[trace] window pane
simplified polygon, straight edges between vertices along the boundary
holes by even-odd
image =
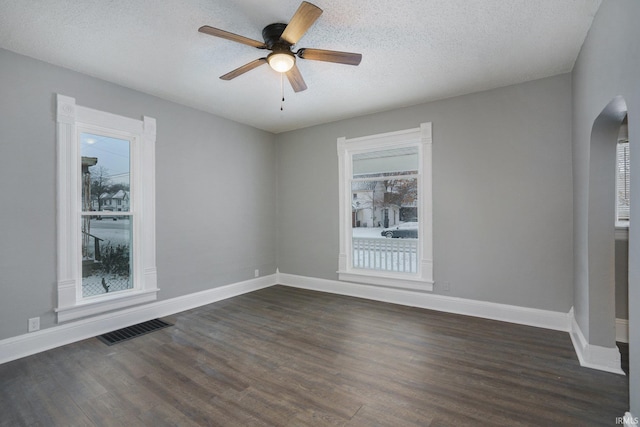
[[[82,211],[129,211],[130,169],[130,141],[128,140],[87,133],[80,133],[82,176]]]
[[[416,273],[418,257],[418,196],[417,179],[412,177],[399,179],[359,180],[352,180],[352,226],[353,268],[360,268],[399,272]]]
[[[129,216],[116,215],[110,216],[105,215],[96,216],[82,215],[82,295],[85,297],[119,291],[133,288],[132,265],[132,222]]]
[[[629,142],[624,140],[617,143],[617,149],[617,221],[629,221],[630,205],[630,171]]]

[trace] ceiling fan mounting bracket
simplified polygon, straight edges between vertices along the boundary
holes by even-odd
[[[291,44],[283,40],[281,40],[281,36],[288,24],[279,23],[275,23],[266,26],[262,31],[262,35],[268,50],[269,49],[272,50],[276,47],[284,46],[288,51]]]

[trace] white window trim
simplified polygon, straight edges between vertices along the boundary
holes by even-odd
[[[344,137],[338,138],[337,145],[339,164],[339,215],[340,251],[338,261],[339,268],[338,272],[339,280],[383,286],[429,291],[433,291],[433,226],[432,215],[433,211],[432,194],[432,123],[421,123],[419,128],[348,139]],[[351,232],[352,228],[350,179],[352,175],[352,158],[355,153],[404,147],[410,145],[419,146],[420,171],[419,176],[419,196],[420,206],[418,210],[420,253],[418,272],[413,274],[353,268]]]
[[[156,120],[145,116],[141,121],[76,105],[74,98],[58,94],[56,115],[57,131],[57,287],[58,305],[56,309],[58,323],[152,301],[157,299],[157,280],[155,238],[155,156]],[[138,240],[134,255],[138,269],[133,290],[84,299],[80,290],[82,284],[80,254],[80,181],[78,128],[103,129],[108,132],[119,132],[136,138],[138,142],[134,158],[137,177],[133,184],[141,197],[135,208],[140,220],[134,238]]]
[[[629,228],[630,220],[619,220],[619,210],[620,206],[618,202],[619,182],[619,170],[620,166],[618,162],[619,162],[619,145],[624,142],[628,143],[628,133],[626,137],[621,138],[617,141],[616,150],[616,182],[615,189],[616,193],[615,214],[615,240],[628,240],[629,232]],[[623,128],[621,128],[621,132],[623,132]]]

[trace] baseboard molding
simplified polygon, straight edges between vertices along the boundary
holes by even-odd
[[[557,312],[460,298],[413,291],[352,283],[333,280],[321,279],[282,273],[277,273],[277,283],[288,286],[356,297],[385,302],[483,318],[561,331],[570,332],[571,323],[568,313]]]
[[[616,318],[616,342],[629,343],[629,323],[628,319],[622,319]]]
[[[626,375],[621,368],[621,356],[618,347],[610,348],[589,344],[574,317],[572,308],[570,314],[572,327],[570,332],[570,336],[576,353],[581,366],[604,371],[622,375]]]
[[[85,319],[74,321],[38,331],[6,339],[0,341],[0,364],[75,342],[138,323],[188,310],[243,294],[276,285],[276,274],[271,275],[219,287],[187,295],[137,306]]]
[[[573,309],[566,313],[487,302],[406,290],[359,284],[280,273],[227,285],[171,299],[158,301],[85,319],[69,322],[39,331],[5,339],[0,341],[0,364],[92,337],[138,323],[188,310],[278,284],[294,287],[446,312],[562,331],[569,332],[581,366],[624,375],[620,367],[620,354],[618,350],[588,344],[573,315]],[[622,342],[628,341],[628,320],[617,319],[616,326],[620,325]]]
[[[579,361],[581,366],[618,374],[625,375],[621,368],[621,358],[618,348],[609,348],[588,344],[573,315],[573,308],[567,313],[558,312],[487,302],[412,291],[359,284],[287,274],[277,272],[277,283],[288,286],[363,298],[373,300],[484,318],[537,327],[568,332],[570,336]]]

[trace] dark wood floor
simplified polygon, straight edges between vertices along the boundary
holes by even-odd
[[[176,325],[111,347],[94,338],[0,365],[0,425],[84,426],[103,425],[123,426],[204,425],[243,426],[458,426],[473,425],[598,426],[611,425],[628,410],[628,377],[581,368],[566,333],[277,286],[196,309],[166,319]]]

